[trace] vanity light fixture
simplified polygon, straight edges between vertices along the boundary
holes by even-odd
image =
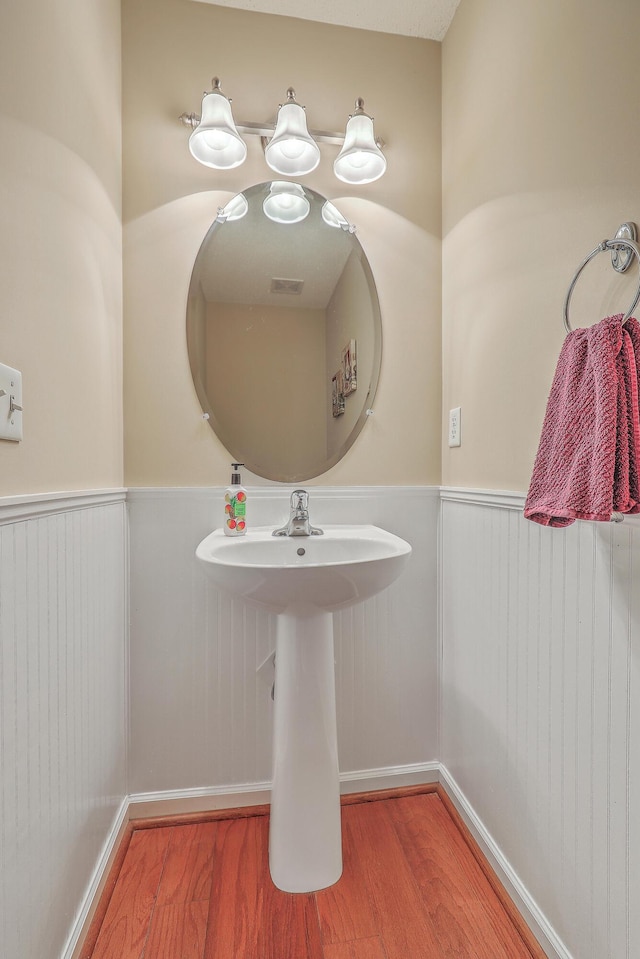
[[[358,97],[355,113],[347,121],[344,145],[334,163],[334,172],[337,178],[348,183],[364,184],[372,182],[381,177],[386,169],[386,159],[376,142],[374,134],[373,119],[364,112],[364,101]]]
[[[283,181],[272,181],[269,192],[263,203],[263,211],[268,218],[275,222],[285,224],[292,224],[302,221],[308,216],[310,209],[310,204],[300,184]]]
[[[290,87],[287,91],[287,102],[280,105],[274,134],[265,149],[265,159],[269,167],[276,172],[288,176],[300,176],[312,172],[320,163],[320,149],[308,131],[304,108],[295,101],[295,91]]]
[[[219,79],[214,77],[212,83],[212,91],[203,95],[202,114],[189,139],[189,148],[194,158],[204,165],[218,169],[231,169],[243,164],[248,150],[246,144],[239,134],[234,122],[231,109],[231,101],[221,92]]]
[[[372,182],[382,176],[386,169],[386,160],[381,150],[384,142],[375,138],[372,118],[364,112],[364,102],[360,97],[356,102],[356,111],[348,119],[345,135],[308,130],[304,107],[297,103],[294,88],[287,89],[287,101],[279,107],[276,124],[234,123],[229,99],[221,92],[219,78],[213,77],[212,91],[203,95],[202,115],[183,113],[179,119],[193,130],[189,139],[189,148],[195,159],[207,166],[217,169],[233,169],[243,162],[247,154],[247,146],[241,135],[256,135],[261,136],[267,164],[273,171],[285,176],[303,176],[315,170],[320,161],[319,143],[332,143],[342,147],[334,165],[334,174],[343,181],[352,184],[364,184]]]

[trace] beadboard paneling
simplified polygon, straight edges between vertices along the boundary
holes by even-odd
[[[564,944],[564,954],[579,959],[631,959],[640,953],[640,739],[640,595],[632,588],[640,567],[640,526],[626,520],[623,524],[577,523],[565,530],[546,529],[526,521],[513,508],[447,498],[442,503],[442,642],[441,665],[442,699],[441,759]]]
[[[0,938],[2,954],[22,959],[56,959],[60,956],[103,846],[126,793],[125,626],[126,538],[124,494],[114,496],[76,497],[71,506],[69,498],[48,497],[45,511],[39,496],[30,519],[27,498],[0,500],[0,823],[2,843],[0,882]]]
[[[271,737],[272,703],[268,687],[255,672],[275,647],[275,617],[214,590],[193,555],[198,542],[222,521],[222,489],[142,489],[129,491],[131,546],[131,726],[130,789],[132,793],[257,783],[271,779]],[[430,488],[314,488],[310,490],[311,517],[315,525],[344,522],[377,524],[405,537],[413,545],[413,559],[399,581],[377,597],[335,616],[337,701],[340,765],[343,772],[428,762],[437,757],[437,695],[436,566],[438,491]],[[288,517],[290,489],[266,487],[249,490],[250,521],[255,525],[279,525]]]

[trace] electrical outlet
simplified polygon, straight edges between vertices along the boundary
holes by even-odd
[[[449,417],[448,446],[451,447],[459,447],[461,444],[461,406],[450,410]]]

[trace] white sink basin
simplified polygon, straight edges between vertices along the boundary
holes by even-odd
[[[324,611],[332,611],[347,607],[374,595],[391,584],[402,572],[411,554],[411,546],[398,536],[372,525],[324,526],[324,536],[272,537],[272,528],[253,528],[244,537],[232,538],[225,536],[222,530],[215,530],[198,545],[196,552],[216,586],[276,612],[303,605],[310,605]]]

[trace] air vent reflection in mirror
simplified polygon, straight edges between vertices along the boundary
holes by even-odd
[[[272,278],[271,283],[270,292],[278,294],[300,295],[304,284],[304,280],[296,279],[276,278]]]

